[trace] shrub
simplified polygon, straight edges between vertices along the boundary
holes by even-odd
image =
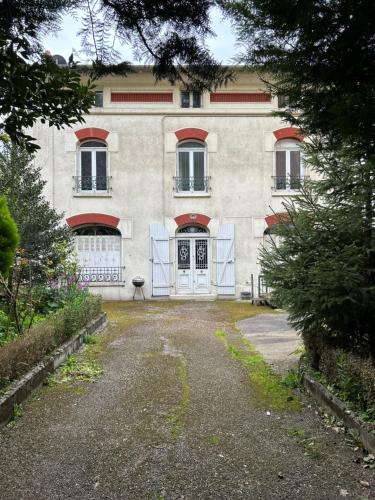
[[[5,386],[31,368],[36,364],[42,360],[44,356],[60,345],[74,335],[90,321],[99,315],[101,311],[101,297],[92,295],[87,292],[77,290],[71,294],[64,307],[52,314],[44,321],[38,324],[25,334],[8,343],[0,348],[0,388]]]

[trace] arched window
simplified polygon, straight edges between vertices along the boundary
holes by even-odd
[[[176,189],[177,192],[208,192],[207,162],[206,155],[206,148],[204,144],[199,141],[188,141],[182,142],[178,145],[177,156],[177,166]]]
[[[100,225],[87,225],[75,228],[73,232],[74,236],[75,250],[80,272],[80,280],[87,283],[96,284],[103,282],[118,282],[122,280],[121,254],[121,234],[118,229]]]
[[[300,141],[291,139],[287,139],[285,140],[281,140],[276,143],[275,178],[275,182],[274,186],[276,190],[298,190],[303,182],[304,178],[304,173],[303,160],[301,152]]]
[[[107,147],[104,142],[96,140],[88,140],[80,144],[79,153],[79,172],[77,178],[77,191],[84,192],[101,192],[108,191],[107,155]]]

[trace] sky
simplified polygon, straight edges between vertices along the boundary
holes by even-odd
[[[229,21],[223,18],[218,9],[212,9],[211,15],[212,23],[212,27],[217,36],[207,40],[207,44],[216,59],[226,64],[233,63],[233,59],[238,50],[236,50],[236,43],[234,34]],[[53,55],[60,54],[67,60],[74,49],[78,51],[80,44],[77,34],[80,27],[80,23],[70,16],[65,16],[62,25],[62,29],[56,35],[52,34],[44,38],[43,42],[45,49],[50,51]],[[129,47],[124,47],[121,51],[124,59],[134,63],[141,63],[134,59],[132,51]]]

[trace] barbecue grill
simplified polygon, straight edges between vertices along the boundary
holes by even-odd
[[[135,295],[136,295],[138,290],[140,291],[141,295],[142,297],[143,295],[143,300],[145,300],[145,297],[143,292],[143,288],[145,281],[145,279],[139,276],[137,276],[131,280],[134,287],[133,301],[134,299],[135,301]]]

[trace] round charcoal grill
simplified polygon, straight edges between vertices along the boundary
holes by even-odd
[[[145,297],[142,288],[145,282],[145,279],[141,277],[138,276],[132,279],[132,283],[134,286],[135,287],[133,296],[133,300],[135,300],[135,296],[138,290],[139,290],[145,301]]]

